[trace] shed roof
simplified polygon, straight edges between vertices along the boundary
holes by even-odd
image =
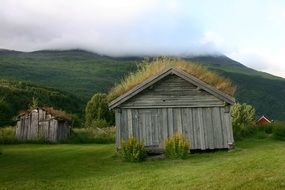
[[[117,107],[139,93],[146,89],[150,86],[164,78],[169,75],[174,74],[195,85],[201,89],[204,90],[209,93],[227,103],[231,105],[235,103],[235,99],[231,96],[230,96],[219,90],[218,90],[212,86],[209,85],[197,78],[181,70],[174,67],[170,67],[163,70],[157,74],[151,77],[150,77],[141,83],[131,89],[122,95],[118,97],[112,101],[108,104],[110,109]]]
[[[262,116],[258,119],[257,123],[260,123],[264,121],[264,122],[271,123],[271,121],[263,115],[264,116]]]
[[[48,113],[52,115],[55,119],[60,120],[69,121],[69,123],[72,119],[72,117],[64,112],[59,110],[57,110],[52,107],[45,107],[41,108],[40,107],[33,109],[29,109],[25,111],[21,111],[18,116],[18,118],[30,113],[34,111],[38,112],[40,110],[46,111]]]

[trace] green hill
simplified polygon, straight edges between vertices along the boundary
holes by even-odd
[[[52,87],[73,93],[86,101],[96,92],[108,91],[113,84],[117,81],[127,72],[136,68],[136,62],[140,59],[134,58],[112,58],[80,50],[58,51],[39,51],[28,53],[4,50],[0,51],[0,76],[2,79],[6,79],[35,82],[47,86]]]
[[[38,51],[29,53],[5,50],[0,50],[0,75],[1,79],[28,81],[42,85],[47,86],[71,93],[83,100],[85,102],[96,92],[106,92],[125,75],[136,68],[136,64],[142,61],[143,57],[120,57],[118,58],[101,55],[81,50],[51,51]],[[258,115],[265,115],[272,119],[285,119],[285,99],[283,98],[285,94],[285,79],[251,69],[225,56],[199,56],[201,57],[183,58],[203,65],[216,72],[232,80],[238,87],[236,97],[239,102],[246,102],[252,104],[256,107]]]
[[[19,81],[0,80],[0,126],[6,124],[14,123],[13,122],[19,111],[28,109],[32,102],[32,98],[36,98],[39,106],[51,106],[57,109],[64,110],[70,113],[79,115],[82,113],[82,109],[83,101],[73,95],[69,93],[64,92],[51,88],[41,86]]]
[[[237,86],[236,100],[240,102],[246,102],[251,104],[255,106],[258,115],[265,115],[272,119],[285,120],[285,79],[283,78],[274,76],[267,73],[257,71],[253,69],[247,67],[227,57],[223,56],[209,57],[211,56],[205,56],[201,57],[190,58],[189,60],[199,63],[218,73],[223,76],[232,80]]]

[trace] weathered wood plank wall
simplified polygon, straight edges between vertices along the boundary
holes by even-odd
[[[120,148],[120,139],[126,139],[130,136],[135,136],[147,146],[153,146],[162,147],[165,139],[176,132],[180,132],[186,135],[191,142],[192,146],[191,149],[212,149],[229,148],[229,144],[233,143],[232,131],[230,121],[230,115],[226,112],[224,107],[212,107],[210,108],[169,108],[135,109],[126,109],[116,110],[116,121],[117,131],[116,142],[117,148]]]
[[[180,106],[189,107],[199,107],[220,106],[224,106],[224,102],[212,95],[205,91],[201,90],[187,81],[175,75],[171,75],[166,77],[160,81],[154,84],[151,88],[147,89],[124,103],[119,107],[124,108],[137,108],[170,107],[182,107]]]
[[[229,113],[229,108],[226,103],[212,94],[203,90],[199,87],[180,77],[174,74],[171,74],[150,86],[121,104],[115,109],[116,115],[116,123],[117,129],[116,142],[117,148],[119,148],[121,138],[127,139],[130,136],[134,136],[143,141],[146,146],[153,146],[162,147],[165,139],[177,132],[183,133],[191,141],[192,149],[212,149],[229,148],[229,144],[234,142],[232,131],[231,118]]]
[[[44,110],[38,109],[24,115],[20,117],[19,121],[17,122],[16,131],[16,138],[19,140],[37,140],[42,139],[51,142],[58,142],[67,138],[70,134],[70,129],[69,124],[65,121],[59,121],[54,118]]]

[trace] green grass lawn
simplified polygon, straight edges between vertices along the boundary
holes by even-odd
[[[0,189],[97,189],[190,189],[285,189],[285,142],[266,139],[259,140],[255,139],[249,139],[237,143],[236,149],[229,152],[225,151],[221,151],[213,153],[201,153],[191,154],[189,158],[185,160],[151,160],[141,163],[129,163],[121,161],[119,157],[115,155],[114,145],[97,145],[93,144],[83,145],[35,145],[31,144],[23,145],[8,145],[2,146],[3,153],[0,157]]]

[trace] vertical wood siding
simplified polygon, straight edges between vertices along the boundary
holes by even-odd
[[[41,109],[38,109],[24,115],[20,117],[19,121],[17,122],[16,131],[16,138],[19,140],[39,140],[41,139],[52,142],[58,142],[67,138],[70,134],[70,128],[67,122],[54,119],[51,115],[46,113],[47,112]]]
[[[145,146],[163,147],[163,144],[166,138],[177,132],[183,133],[191,142],[191,149],[212,149],[229,148],[229,144],[233,142],[231,119],[229,113],[225,113],[225,107],[208,107],[206,108],[160,108],[142,109],[130,108],[126,109],[116,110],[116,124],[117,128],[116,141],[117,148],[120,148],[120,139],[126,139],[130,136],[134,136],[144,142]]]

